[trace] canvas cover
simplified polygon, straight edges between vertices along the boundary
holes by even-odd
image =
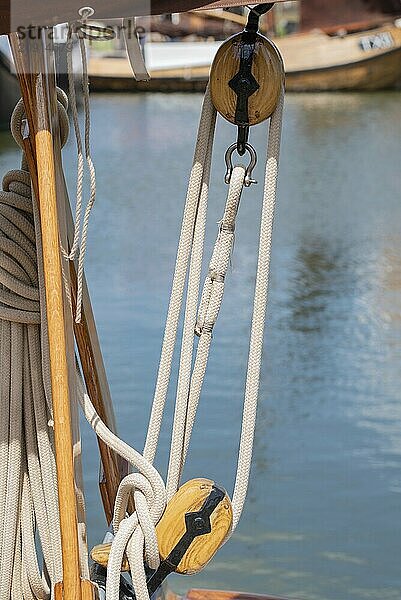
[[[208,2],[204,0],[92,0],[88,3],[81,0],[54,0],[47,2],[40,0],[0,0],[0,33],[8,33],[12,31],[17,31],[18,27],[29,27],[29,25],[48,25],[72,21],[77,19],[79,9],[88,4],[95,9],[95,17],[99,19],[135,16],[150,14],[157,14],[188,11],[194,9],[201,9],[224,8],[238,6],[243,6],[250,3],[239,0],[215,0]],[[274,0],[279,3],[285,0]]]

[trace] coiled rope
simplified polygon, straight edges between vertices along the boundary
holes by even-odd
[[[0,394],[0,578],[0,600],[50,600],[55,583],[63,581],[56,468],[52,423],[52,412],[47,329],[39,212],[36,202],[32,199],[31,182],[24,156],[21,169],[6,174],[0,194],[0,335],[1,361]],[[133,571],[133,583],[140,599],[146,596],[146,579],[143,560],[144,552],[150,568],[158,568],[159,556],[155,527],[165,508],[166,498],[164,482],[150,462],[112,433],[99,418],[82,387],[78,395],[85,415],[98,436],[130,463],[136,472],[125,477],[121,482],[116,499],[113,523],[115,538],[108,577],[108,597],[119,597],[120,568],[124,551],[129,555]],[[67,100],[64,93],[58,90],[58,112],[63,146],[68,136]],[[15,141],[23,148],[21,129],[25,109],[21,100],[13,113],[11,128]],[[136,509],[134,514],[126,517],[129,495],[133,494]],[[81,548],[81,572],[88,573],[85,548]],[[35,539],[37,529],[44,568],[40,568]],[[77,372],[77,384],[83,384]]]

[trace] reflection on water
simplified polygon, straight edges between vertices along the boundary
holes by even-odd
[[[401,596],[401,373],[401,105],[398,93],[289,96],[286,104],[279,205],[276,218],[269,313],[253,474],[248,504],[238,532],[203,574],[193,579],[175,578],[173,584],[179,591],[194,585],[265,592],[308,600],[399,600]],[[201,99],[197,96],[94,96],[93,109],[95,157],[98,165],[99,197],[91,225],[87,270],[121,432],[128,442],[142,448],[153,389],[186,184]],[[261,190],[260,184],[245,194],[240,211],[233,262],[221,316],[216,329],[207,378],[185,477],[211,476],[231,490],[234,478],[245,370]],[[91,432],[83,428],[89,525],[92,544],[101,538],[104,527],[97,488],[97,455]],[[224,201],[222,156],[235,131],[226,124],[218,125],[207,241],[208,256]],[[17,155],[6,136],[0,137],[0,169],[15,165]],[[157,465],[165,470],[171,418],[166,418]],[[73,185],[73,143],[65,150],[65,163]],[[263,127],[251,133],[260,153],[264,145]]]

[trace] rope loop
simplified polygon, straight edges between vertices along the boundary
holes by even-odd
[[[17,103],[12,114],[10,125],[11,132],[14,139],[20,148],[24,151],[24,140],[27,136],[26,136],[28,124],[24,104],[21,98]],[[68,98],[64,91],[57,87],[57,103],[60,132],[60,139],[61,145],[63,148],[68,139],[69,133],[69,121],[67,112],[68,106]]]
[[[32,215],[33,211],[29,173],[21,169],[7,172],[3,179],[3,189],[0,193],[0,319],[22,324],[33,324],[38,325],[40,321],[40,312],[37,265],[35,233]]]
[[[157,569],[160,561],[159,556],[155,525],[152,516],[151,510],[155,503],[155,499],[154,492],[148,479],[138,472],[127,476],[121,481],[116,498],[114,511],[113,528],[116,534],[128,516],[127,511],[128,503],[132,493],[134,499],[137,518],[137,524],[131,523],[131,538],[138,526],[143,532],[146,559],[151,569]]]
[[[77,28],[76,23],[70,25],[67,38],[67,61],[68,83],[73,123],[77,148],[77,173],[75,219],[74,235],[70,250],[62,249],[63,257],[73,262],[78,255],[77,283],[77,296],[75,322],[81,323],[84,268],[90,214],[96,199],[96,173],[91,154],[90,133],[91,126],[90,117],[89,88],[88,68],[85,41],[82,28],[86,23],[86,16]],[[78,35],[82,66],[82,84],[84,111],[84,140],[82,138],[78,115],[78,110],[75,86],[73,62],[73,34]],[[83,212],[84,179],[85,172],[85,161],[89,176],[89,198],[85,209]],[[91,7],[85,7],[82,11],[86,15]]]
[[[113,527],[115,534],[109,559],[107,573],[106,594],[107,600],[119,600],[120,570],[126,552],[131,570],[136,596],[139,600],[149,600],[149,595],[147,591],[144,563],[144,553],[150,568],[157,568],[159,564],[159,555],[155,527],[164,512],[166,504],[166,492],[164,483],[160,475],[153,465],[141,454],[129,446],[108,429],[97,413],[88,395],[79,396],[84,415],[100,439],[132,465],[136,472],[128,475],[121,481],[117,494],[114,510]],[[132,515],[127,514],[128,501],[133,493],[135,511]]]

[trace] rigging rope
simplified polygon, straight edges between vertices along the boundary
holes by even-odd
[[[155,526],[164,509],[165,503],[177,490],[188,449],[207,364],[212,332],[222,302],[225,278],[233,246],[235,222],[247,169],[239,165],[233,168],[226,206],[205,284],[197,317],[196,312],[198,300],[212,148],[216,114],[207,89],[203,105],[193,165],[191,172],[184,212],[158,374],[148,433],[143,456],[132,450],[107,429],[101,421],[86,394],[83,403],[84,414],[100,438],[119,454],[123,443],[123,455],[140,472],[129,476],[122,481],[117,496],[113,525],[115,534],[108,563],[106,591],[106,600],[119,600],[120,571],[125,551],[128,558],[137,600],[149,600],[143,561],[144,553],[150,568],[157,568],[158,556]],[[272,233],[276,194],[284,93],[270,122],[255,292],[240,447],[233,498],[233,532],[239,521],[247,492],[251,465],[267,299]],[[185,318],[179,376],[185,379],[187,394],[177,392],[176,406],[166,493],[160,476],[151,464],[156,453],[162,418],[171,372],[171,367],[188,269],[189,273]],[[136,510],[132,515],[126,514],[129,495],[133,490]],[[193,370],[191,375],[195,330],[199,338]],[[158,496],[151,482],[150,475],[160,486]],[[182,364],[188,365],[187,373],[182,372]],[[185,339],[186,330],[190,339]]]
[[[90,124],[89,84],[87,58],[83,31],[80,27],[76,28],[74,23],[68,28],[67,49],[67,61],[68,83],[71,109],[77,148],[77,180],[74,237],[70,252],[62,249],[64,257],[72,261],[78,256],[77,289],[76,313],[75,318],[76,323],[81,323],[84,266],[87,244],[88,230],[90,214],[96,199],[96,173],[91,154],[90,137]],[[82,141],[75,88],[75,78],[73,66],[73,35],[76,30],[82,62],[82,86],[84,109],[84,145]],[[85,171],[84,160],[84,153],[89,173],[90,183],[90,190],[89,199],[82,219],[83,199],[83,188]]]

